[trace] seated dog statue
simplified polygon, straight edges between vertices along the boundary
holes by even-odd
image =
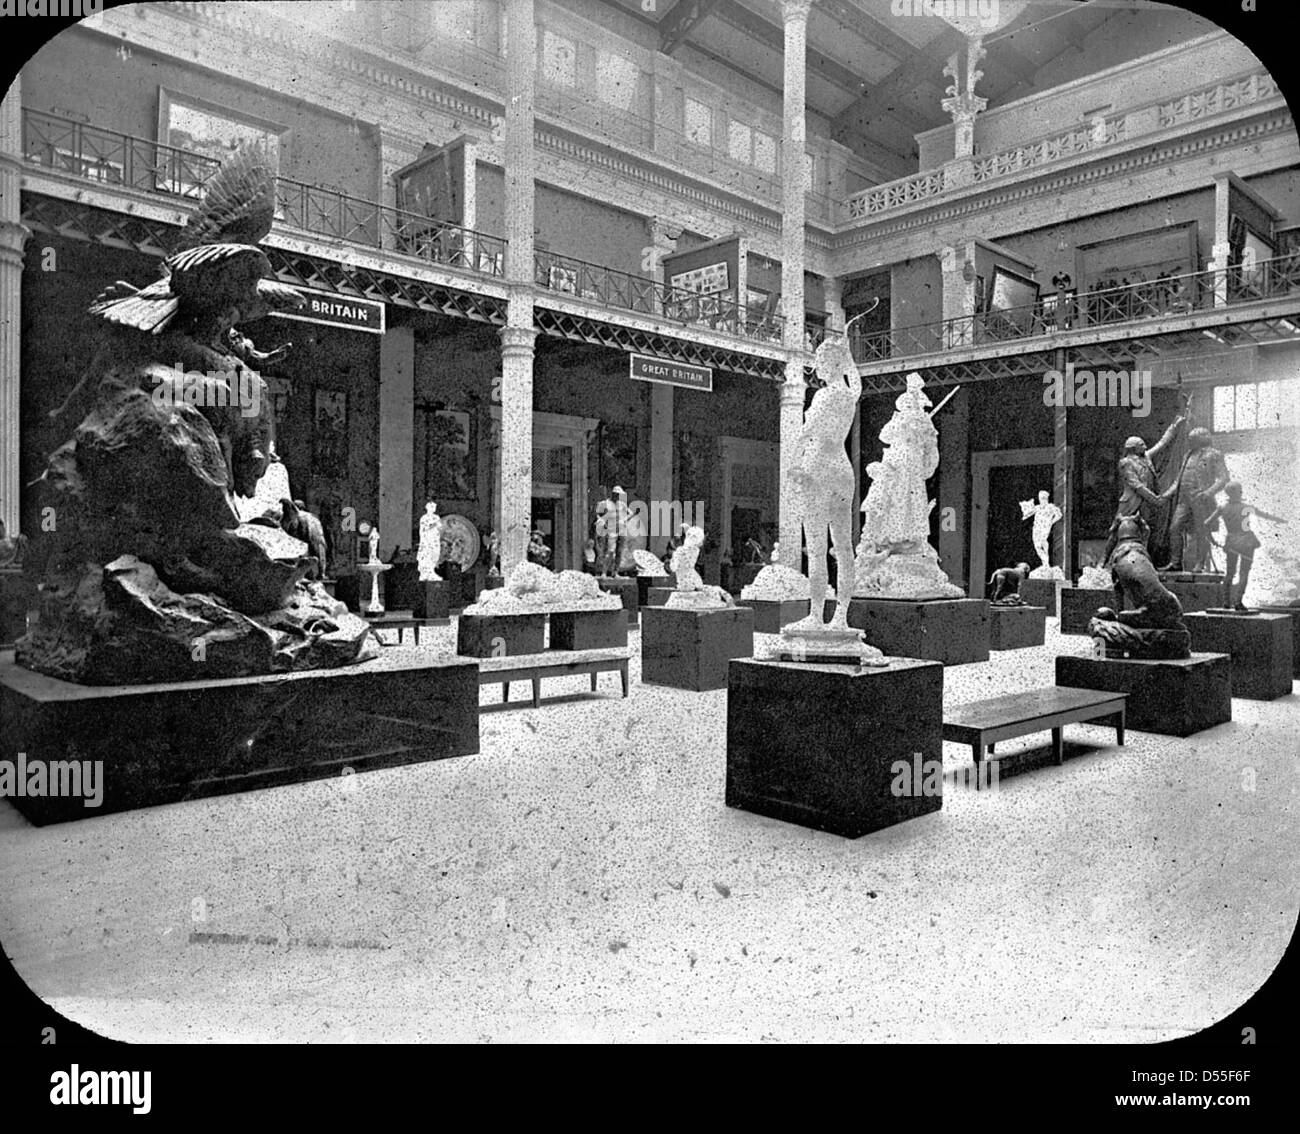
[[[1164,587],[1152,562],[1147,547],[1148,527],[1138,515],[1120,520],[1111,566],[1119,609],[1101,607],[1089,624],[1089,635],[1104,644],[1105,656],[1153,659],[1175,659],[1190,657],[1190,635],[1182,617],[1183,611],[1178,598]]]

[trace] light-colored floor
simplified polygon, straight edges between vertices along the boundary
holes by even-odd
[[[1296,694],[1270,703],[1234,700],[1234,722],[1183,740],[1132,732],[1121,750],[1108,727],[1070,726],[1064,767],[1051,763],[1046,734],[1007,745],[998,790],[977,793],[952,779],[970,760],[969,749],[948,743],[943,811],[852,841],[724,807],[726,692],[690,693],[640,684],[634,632],[631,697],[619,699],[617,675],[605,674],[593,699],[585,677],[545,681],[541,709],[526,708],[527,685],[512,690],[520,708],[482,714],[480,755],[37,828],[0,803],[0,939],[24,979],[59,1011],[103,1033],[128,1040],[341,1041],[464,1040],[955,1040],[1156,1041],[1201,1029],[1239,1006],[1269,975],[1293,932],[1300,903]],[[945,670],[949,704],[1052,682],[1055,653],[1087,651],[1087,639],[1057,636],[1050,619],[1047,647],[993,655],[989,663]],[[422,648],[448,648],[451,630],[442,630]]]

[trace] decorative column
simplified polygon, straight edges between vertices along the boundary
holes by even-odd
[[[21,223],[20,185],[21,171],[21,80],[18,76],[0,104],[0,517],[9,536],[18,534],[20,519],[20,358],[21,286],[24,242],[31,234]]]
[[[536,36],[533,0],[508,0],[507,15],[508,51],[508,78],[504,128],[505,204],[506,237],[505,272],[508,289],[506,326],[502,328],[501,512],[500,528],[502,571],[507,574],[525,560],[531,520],[532,464],[533,371],[535,331],[533,322],[534,251],[534,89]]]
[[[950,57],[942,73],[953,80],[947,88],[948,97],[942,100],[941,107],[952,116],[954,127],[954,158],[944,166],[945,190],[968,184],[973,180],[974,124],[977,115],[987,107],[987,100],[974,94],[974,87],[983,74],[977,68],[977,63],[987,54],[978,35],[968,38],[963,67],[960,51]]]
[[[666,383],[648,382],[650,395],[650,517],[670,515],[671,511],[654,505],[671,501],[673,497],[674,388]],[[657,555],[661,554],[672,532],[652,530],[649,534],[648,550]]]
[[[782,282],[783,344],[788,351],[780,399],[779,444],[780,490],[778,522],[781,563],[797,571],[802,563],[802,530],[789,476],[797,440],[802,427],[804,403],[805,318],[804,305],[805,201],[804,170],[806,146],[805,74],[806,60],[806,29],[811,0],[781,0],[784,29],[784,86],[782,168]]]

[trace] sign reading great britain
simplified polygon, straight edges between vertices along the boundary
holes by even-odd
[[[279,317],[380,334],[385,332],[385,307],[384,303],[333,293],[327,293],[297,288],[307,301],[304,307],[295,312],[274,312]]]
[[[630,354],[630,378],[657,382],[710,392],[712,388],[712,368],[676,362],[650,356]]]

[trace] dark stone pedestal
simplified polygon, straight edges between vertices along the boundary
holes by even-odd
[[[599,577],[597,581],[601,591],[618,595],[622,602],[626,615],[629,625],[636,625],[638,620],[639,604],[639,593],[637,579],[633,577],[613,576],[615,577]]]
[[[418,568],[414,562],[394,563],[388,571],[383,573],[381,588],[385,607],[391,610],[410,610],[414,611],[417,593],[421,585],[418,578]],[[362,601],[369,601],[366,595]]]
[[[1231,660],[1226,653],[1194,654],[1190,659],[1157,661],[1067,656],[1056,657],[1056,685],[1127,693],[1127,727],[1148,732],[1184,737],[1231,720]]]
[[[1097,610],[1102,607],[1110,607],[1115,608],[1117,601],[1114,590],[1107,588],[1084,588],[1074,587],[1060,592],[1060,614],[1059,631],[1064,634],[1088,634],[1088,622],[1095,616]]]
[[[639,607],[651,605],[649,596],[650,590],[665,588],[668,582],[668,576],[637,575],[636,580],[638,591],[638,603]]]
[[[413,617],[423,619],[444,620],[449,618],[449,596],[447,582],[421,582],[417,580],[411,591],[411,608]]]
[[[957,664],[987,661],[989,656],[989,603],[982,599],[893,600],[853,598],[848,613],[849,626],[864,630],[866,642],[878,648],[889,657],[926,659],[947,664]]]
[[[0,646],[8,647],[25,634],[28,611],[35,607],[37,588],[35,582],[25,577],[20,568],[5,567],[0,569]]]
[[[53,777],[52,761],[102,762],[102,805],[88,808],[84,796],[13,796],[12,803],[36,824],[85,818],[112,811],[266,787],[478,752],[478,664],[472,660],[448,659],[360,663],[345,668],[256,677],[136,686],[81,686],[18,668],[7,653],[0,661],[0,758],[16,763],[23,752],[29,770],[39,762]],[[64,792],[76,785],[64,778]]]
[[[1165,587],[1179,599],[1185,613],[1203,611],[1213,607],[1222,606],[1224,602],[1223,580],[1221,575],[1209,573],[1171,573],[1161,573],[1160,578]]]
[[[1027,578],[1020,583],[1019,594],[1027,606],[1045,608],[1046,616],[1058,617],[1058,591],[1062,589],[1072,589],[1073,585],[1069,581]]]
[[[668,598],[673,592],[675,588],[668,586],[655,586],[647,588],[647,602],[643,605],[650,606],[664,606]]]
[[[545,628],[546,614],[540,613],[506,615],[459,615],[457,629],[457,654],[473,657],[491,657],[541,653],[545,647]]]
[[[727,687],[729,660],[735,658],[750,658],[753,653],[753,610],[737,606],[718,610],[695,610],[648,606],[642,615],[641,643],[642,681],[698,691]]]
[[[942,755],[943,669],[938,663],[899,658],[884,668],[751,660],[731,661],[728,686],[726,804],[763,815],[853,838],[942,808]],[[908,772],[894,768],[900,761]],[[937,764],[940,775],[929,774]]]
[[[560,650],[582,650],[627,647],[628,620],[621,609],[582,611],[550,613],[550,648]]]
[[[991,650],[1003,651],[1044,645],[1047,609],[1037,606],[1001,606],[989,604],[989,645]]]
[[[1264,612],[1288,615],[1292,620],[1293,666],[1292,672],[1294,677],[1300,677],[1300,606],[1274,606],[1270,605],[1258,608]]]
[[[1291,693],[1294,661],[1292,620],[1288,615],[1263,613],[1243,615],[1195,612],[1185,615],[1184,620],[1190,632],[1193,651],[1229,653],[1232,659],[1231,672],[1232,696],[1267,701]]]
[[[756,632],[774,634],[779,633],[782,626],[799,620],[807,616],[810,610],[810,601],[806,599],[781,601],[750,599],[739,599],[736,604],[750,607],[754,612],[754,628]]]

